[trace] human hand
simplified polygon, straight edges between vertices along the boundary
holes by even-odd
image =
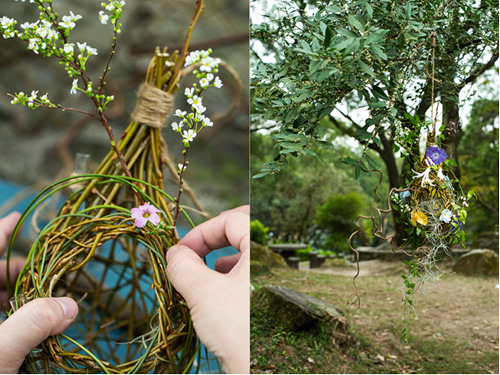
[[[223,212],[218,216],[194,228],[167,252],[167,274],[171,282],[184,298],[188,304],[195,329],[200,339],[208,349],[220,359],[226,373],[249,373],[250,352],[250,309],[250,244],[249,221],[249,206],[243,206],[235,209]],[[230,245],[237,249],[241,253],[217,259],[215,266],[215,271],[208,268],[201,258],[212,251]]]
[[[17,373],[26,356],[37,346],[48,337],[63,332],[75,318],[78,312],[78,306],[71,298],[64,297],[60,298],[42,298],[31,301],[17,310],[4,322],[0,326],[0,373]],[[5,251],[10,237],[20,216],[19,212],[14,212],[4,218],[0,219],[0,258]],[[0,307],[9,302],[6,287],[6,261],[0,261]],[[13,259],[10,265],[11,275],[11,282],[14,283],[25,262],[23,259]]]

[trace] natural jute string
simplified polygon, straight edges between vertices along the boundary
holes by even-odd
[[[131,116],[132,120],[155,128],[162,128],[166,119],[173,111],[174,96],[149,84],[145,83],[140,86],[137,102],[134,110]]]

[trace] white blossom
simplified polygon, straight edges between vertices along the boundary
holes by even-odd
[[[223,85],[221,80],[218,76],[216,77],[215,78],[214,83],[214,87],[219,88],[221,88]]]
[[[189,129],[188,131],[184,130],[183,133],[183,139],[188,142],[192,142],[193,141],[197,134],[193,129]]]
[[[89,55],[98,55],[97,49],[89,46],[88,47],[87,45],[86,50]]]
[[[67,54],[73,54],[74,52],[74,43],[66,43],[63,48],[64,52]]]
[[[421,185],[423,188],[425,184],[426,185],[434,186],[431,179],[430,180],[429,174],[431,170],[429,166],[424,172],[420,173],[413,171],[415,174],[414,179],[418,178],[422,178]]]
[[[72,87],[70,91],[70,94],[74,95],[77,94],[78,83],[78,79],[74,79],[72,85]]]
[[[204,126],[211,127],[213,126],[213,123],[210,118],[203,116],[203,118],[202,122]]]
[[[178,122],[180,123],[174,122],[171,124],[173,130],[176,131],[180,131],[180,130],[183,126],[183,121]]]
[[[107,24],[109,19],[109,17],[104,11],[100,11],[99,14],[99,19],[102,24]]]

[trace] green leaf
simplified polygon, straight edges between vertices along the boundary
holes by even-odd
[[[452,158],[450,157],[448,160],[449,164],[455,167],[458,167],[458,165],[456,161]]]
[[[388,100],[389,98],[383,89],[376,85],[372,85],[371,90],[372,88],[372,93],[376,98],[384,100]]]
[[[372,51],[374,56],[382,60],[387,60],[388,58],[388,57],[385,53],[378,45],[372,44],[370,46],[370,50]]]
[[[412,13],[412,8],[411,3],[412,2],[408,1],[405,7],[405,11],[406,19],[410,20]]]
[[[358,60],[358,63],[362,70],[369,74],[371,77],[375,78],[376,76],[375,74],[367,64],[360,60]]]
[[[366,153],[365,157],[367,162],[371,168],[377,170],[381,168],[381,165],[373,158],[367,153]]]
[[[269,170],[268,172],[267,172],[260,173],[251,177],[254,179],[258,179],[266,176],[270,174]]]
[[[332,30],[327,25],[324,35],[324,47],[327,48],[330,46],[332,40],[333,34]]]
[[[356,165],[358,164],[358,160],[350,158],[351,157],[346,157],[348,158],[340,158],[339,161],[341,161],[343,163],[351,165]]]
[[[371,133],[363,129],[359,129],[355,131],[356,140],[357,138],[359,141],[363,141],[369,139],[372,135]]]
[[[348,22],[354,27],[360,31],[363,32],[365,31],[365,22],[363,18],[359,16],[355,15],[349,15],[348,18]]]
[[[293,107],[287,114],[285,119],[285,123],[289,123],[293,121],[297,116],[298,115],[299,107]]]
[[[337,73],[339,69],[335,68],[326,68],[316,77],[316,81],[320,83],[322,82],[333,74]]]
[[[327,107],[325,108],[321,111],[319,115],[319,119],[321,119],[326,116],[330,114],[334,109],[336,107]]]
[[[361,168],[359,164],[357,166],[356,164],[355,171],[355,177],[357,181],[359,181],[361,176]]]
[[[338,28],[337,30],[336,28],[337,33],[347,37],[348,38],[355,38],[359,37],[359,35],[348,29],[342,28]]]

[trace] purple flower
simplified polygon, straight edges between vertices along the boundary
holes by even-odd
[[[157,213],[162,211],[152,205],[148,202],[144,203],[146,204],[140,206],[137,208],[132,208],[131,213],[131,217],[135,220],[134,225],[139,228],[144,227],[148,221],[152,223],[150,224],[157,225],[161,219]]]
[[[434,165],[438,166],[445,161],[448,157],[444,149],[437,147],[434,146],[432,147],[427,148],[426,155],[425,159],[430,166]]]

